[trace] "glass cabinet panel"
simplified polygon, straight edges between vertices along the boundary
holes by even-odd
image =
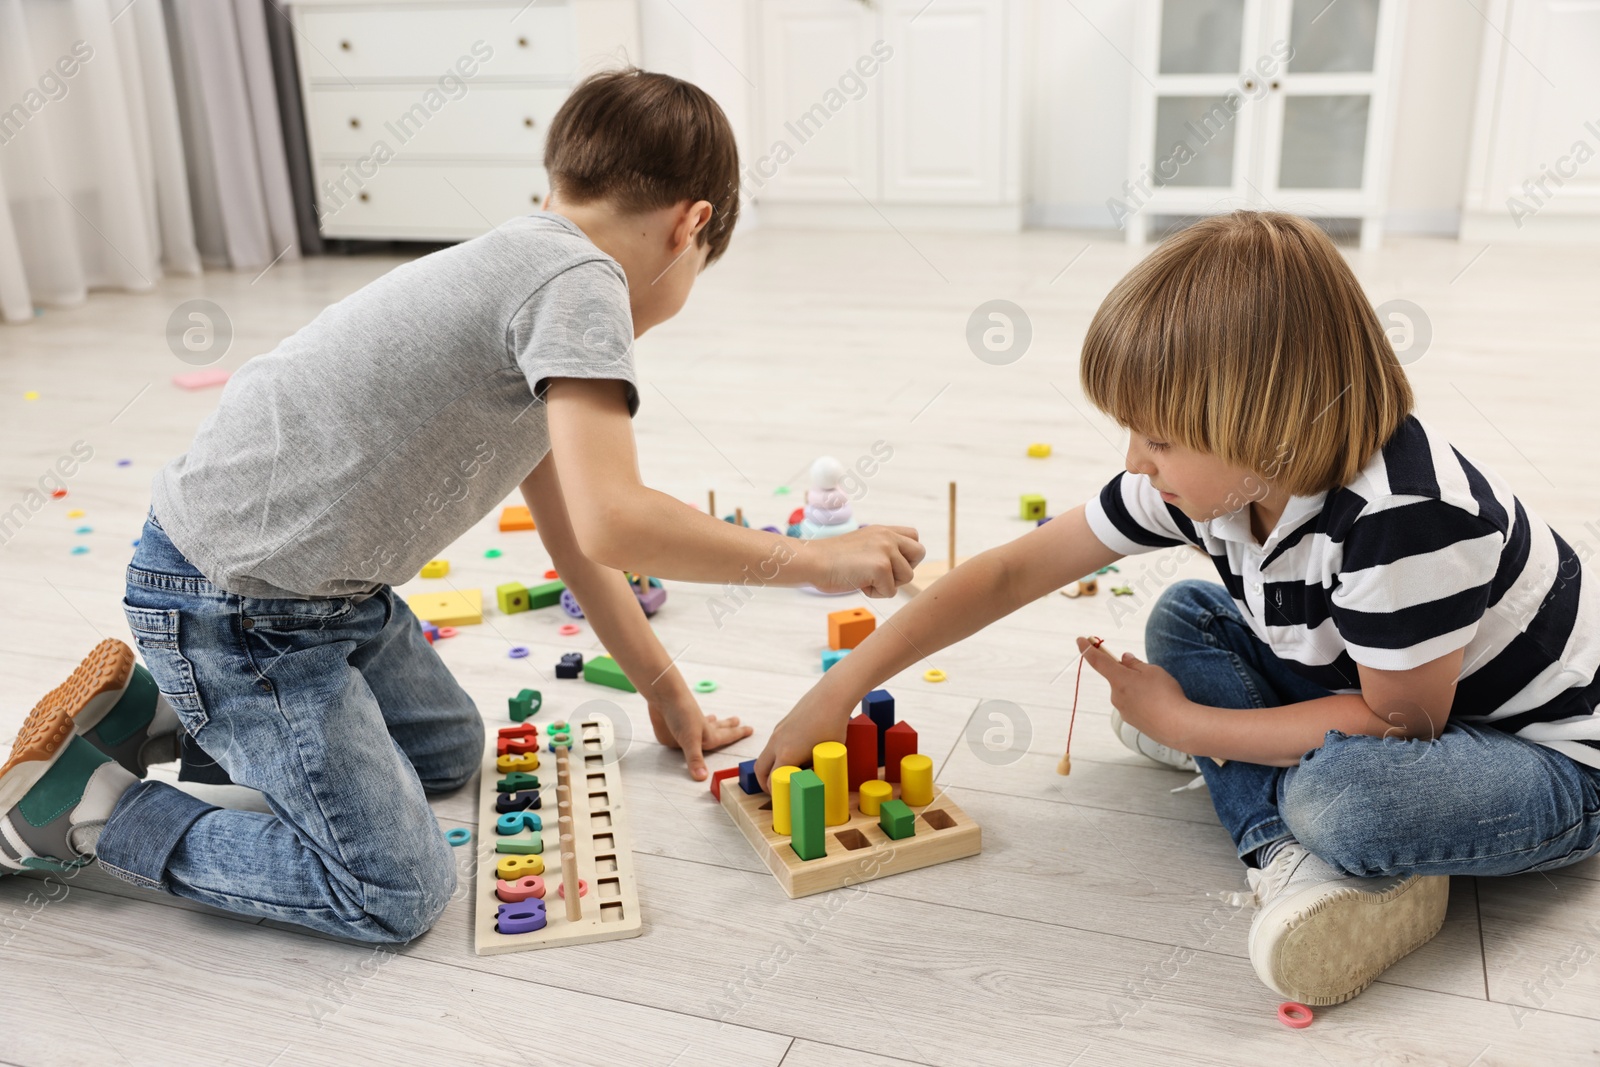
[[[1373,68],[1379,11],[1379,0],[1294,0],[1291,18],[1290,42],[1294,53],[1286,68],[1293,73],[1371,72]]]
[[[1283,122],[1278,182],[1279,188],[1309,188],[1354,189],[1361,188],[1370,98],[1365,94],[1291,95],[1284,100]]]
[[[1157,99],[1153,158],[1154,184],[1158,186],[1195,187],[1232,187],[1237,117],[1223,96],[1164,96]]]
[[[1162,5],[1159,74],[1184,74],[1235,73],[1240,69],[1242,44],[1244,0],[1183,0]]]

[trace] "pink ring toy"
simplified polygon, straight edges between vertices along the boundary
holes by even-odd
[[[586,895],[588,890],[588,886],[585,880],[579,879],[579,895],[580,899]],[[558,893],[563,899],[565,898],[564,883],[558,887]]]
[[[442,627],[438,629],[437,636],[444,639],[452,638],[457,635],[457,629],[453,627]]]
[[[571,636],[579,633],[581,628],[575,624],[569,623],[561,625],[558,629],[558,633],[564,636]]]
[[[1311,1009],[1307,1006],[1298,1002],[1289,1001],[1281,1004],[1278,1009],[1278,1018],[1286,1026],[1298,1029],[1308,1027],[1313,1022],[1313,1014]]]

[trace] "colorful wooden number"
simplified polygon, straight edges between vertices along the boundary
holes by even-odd
[[[509,855],[499,860],[496,866],[497,877],[509,881],[514,881],[529,875],[543,875],[545,868],[544,861],[538,855]]]
[[[540,785],[539,776],[522,772],[513,772],[498,780],[495,787],[498,792],[514,792],[524,789],[538,789]]]
[[[538,790],[531,790],[512,793],[498,793],[496,801],[496,810],[501,813],[515,812],[533,808],[539,808],[541,804],[540,796]]]
[[[530,899],[517,903],[502,903],[497,910],[496,925],[497,932],[508,935],[531,933],[543,928],[548,924],[544,902],[539,899]]]
[[[515,771],[531,772],[539,768],[539,758],[537,753],[531,751],[526,753],[499,755],[496,762],[496,770],[502,774]]]
[[[503,738],[535,737],[539,734],[536,724],[526,723],[513,726],[499,728],[497,736]]]
[[[532,737],[501,737],[497,739],[497,755],[516,754],[537,752],[539,748],[539,741],[536,735]]]
[[[540,815],[534,812],[526,810],[521,810],[501,814],[496,823],[496,830],[498,835],[512,835],[528,830],[536,832],[542,831],[542,819]]]
[[[515,881],[497,880],[496,893],[499,900],[508,903],[519,903],[531,898],[542,899],[547,891],[543,877],[529,875]]]

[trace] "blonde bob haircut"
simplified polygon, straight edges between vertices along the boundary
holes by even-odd
[[[1111,289],[1087,331],[1079,371],[1085,396],[1124,427],[1208,454],[1255,473],[1293,495],[1311,495],[1347,484],[1397,429],[1413,407],[1413,392],[1373,308],[1343,257],[1319,226],[1296,215],[1245,210],[1201,220],[1164,241]]]

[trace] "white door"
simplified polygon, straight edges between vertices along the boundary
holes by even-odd
[[[766,0],[761,9],[761,134],[742,175],[748,192],[759,199],[797,201],[858,201],[877,197],[879,171],[877,102],[884,70],[872,47],[879,38],[877,14],[858,0]],[[869,77],[860,73],[865,67],[874,71]]]
[[[883,65],[880,84],[871,91],[882,93],[882,198],[887,202],[993,203],[1002,200],[1008,78],[1003,68],[1006,33],[1007,0],[947,0],[931,5],[925,0],[890,0],[884,13],[885,35],[894,53]]]

